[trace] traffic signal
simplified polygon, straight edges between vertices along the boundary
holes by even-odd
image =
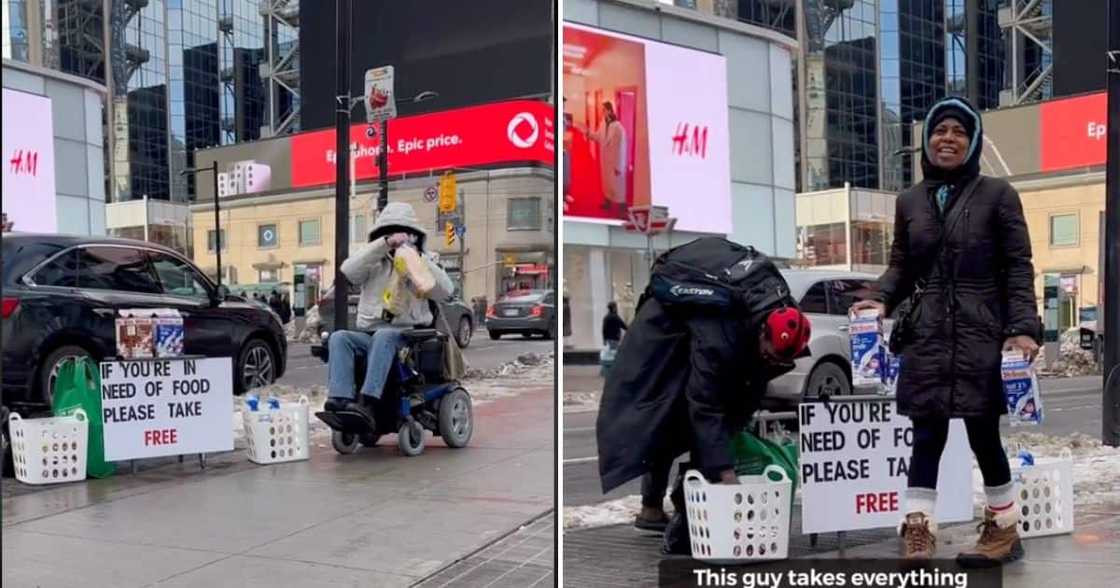
[[[447,172],[441,178],[439,182],[439,195],[438,208],[440,212],[445,214],[455,212],[457,208],[457,192],[456,179],[453,172]]]
[[[449,221],[445,223],[445,245],[450,248],[455,242],[455,228],[454,223]]]

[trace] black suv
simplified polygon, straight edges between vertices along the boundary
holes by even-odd
[[[63,358],[86,355],[98,360],[116,355],[115,322],[119,309],[144,308],[174,308],[184,317],[184,354],[234,358],[235,393],[270,384],[284,374],[288,346],[281,323],[274,313],[228,294],[226,287],[217,287],[192,263],[173,250],[143,241],[90,237],[9,233],[2,236],[2,363],[3,404],[14,409],[39,409],[50,406],[52,381]]]

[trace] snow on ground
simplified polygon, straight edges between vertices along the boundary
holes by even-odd
[[[1065,436],[1058,436],[1022,430],[1017,430],[1003,437],[1013,468],[1019,464],[1018,455],[1021,450],[1027,450],[1038,460],[1061,458],[1065,449],[1069,449],[1073,462],[1074,504],[1078,506],[1108,503],[1120,503],[1120,449],[1103,445],[1100,440],[1081,433],[1075,433]],[[973,478],[974,499],[977,506],[984,505],[983,482],[979,470],[974,465]]]
[[[600,400],[598,392],[576,391],[578,392],[565,392],[563,395],[563,410],[566,412],[579,412],[598,409]]]
[[[1064,436],[1049,435],[1026,431],[1016,431],[1004,436],[1004,444],[1008,451],[1013,469],[1020,463],[1016,457],[1021,449],[1029,450],[1038,462],[1062,457],[1063,449],[1069,449],[1073,460],[1074,502],[1076,507],[1113,503],[1120,503],[1120,449],[1103,445],[1100,440],[1081,433]],[[591,505],[565,508],[563,512],[563,529],[568,530],[632,523],[641,506],[640,495],[631,496]],[[973,478],[974,506],[981,507],[985,504],[984,487],[982,477],[974,462]],[[801,503],[801,487],[796,491],[795,502]]]
[[[474,406],[483,405],[504,398],[517,396],[527,389],[554,385],[554,355],[527,354],[494,370],[476,371],[462,381],[462,386],[470,392]],[[279,398],[282,406],[299,402],[302,396],[307,396],[309,403],[309,428],[311,436],[329,436],[330,430],[326,424],[314,417],[314,413],[321,409],[328,396],[326,385],[316,385],[300,388],[279,383],[252,391],[260,400],[259,407],[266,409],[268,396]],[[246,434],[242,413],[247,410],[244,396],[235,398],[232,419],[235,443],[239,447],[243,446]]]
[[[563,508],[563,529],[568,530],[606,526],[618,524],[632,524],[636,515],[641,511],[641,497],[637,494],[618,499],[592,505]]]

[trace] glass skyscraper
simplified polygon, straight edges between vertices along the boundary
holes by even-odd
[[[912,183],[910,125],[921,120],[934,102],[947,95],[967,96],[980,110],[998,107],[1004,83],[1004,43],[998,19],[998,0],[801,0],[805,22],[802,44],[802,77],[806,86],[802,106],[805,123],[800,143],[802,192],[841,187],[846,183],[859,187],[898,191]]]
[[[261,77],[261,64],[266,60],[265,21],[258,0],[24,0],[4,2],[4,56],[104,82],[110,89],[112,119],[107,121],[112,144],[108,197],[112,202],[147,197],[184,202],[194,197],[194,178],[179,173],[193,164],[193,149],[258,139],[267,117],[266,87]],[[105,62],[110,64],[107,80]]]

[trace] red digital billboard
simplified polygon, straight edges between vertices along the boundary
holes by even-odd
[[[553,166],[555,161],[555,138],[554,107],[544,101],[517,100],[394,119],[389,122],[388,170],[391,175],[500,164],[532,163]],[[302,187],[329,184],[335,181],[335,159],[336,137],[334,129],[292,135],[291,139],[292,187]],[[358,124],[351,127],[351,146],[356,152],[355,175],[358,180],[378,177],[377,156],[381,145],[380,136],[367,137],[367,124]]]
[[[1041,126],[1040,136],[1041,150],[1041,171],[1049,171],[1104,164],[1106,160],[1106,147],[1107,93],[1100,93],[1043,103],[1040,110]]]

